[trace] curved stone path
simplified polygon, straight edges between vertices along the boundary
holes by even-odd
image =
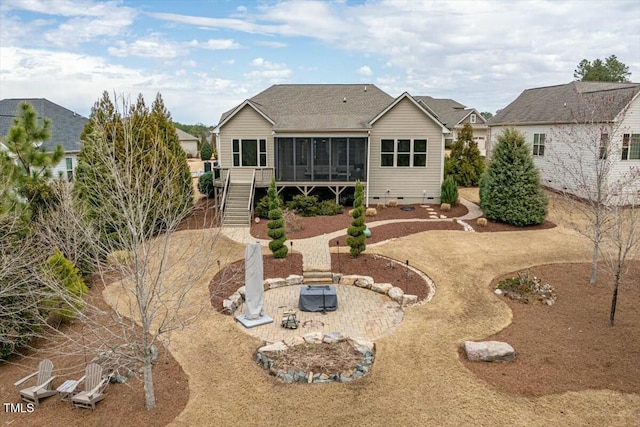
[[[256,365],[252,357],[261,341],[240,331],[231,317],[220,314],[208,306],[188,328],[172,332],[168,348],[189,378],[189,399],[185,408],[170,424],[177,426],[219,425],[278,426],[289,424],[324,427],[353,425],[382,426],[567,426],[636,426],[640,415],[640,393],[622,393],[605,390],[584,390],[538,397],[516,396],[491,386],[468,370],[459,360],[458,347],[464,340],[480,340],[501,330],[512,322],[512,314],[507,304],[487,290],[491,280],[498,276],[540,264],[564,262],[590,262],[590,242],[578,233],[560,225],[552,230],[520,231],[504,233],[468,233],[438,231],[403,237],[367,250],[397,259],[408,260],[438,283],[438,292],[429,304],[415,306],[406,311],[403,322],[394,332],[377,340],[375,368],[365,378],[350,384],[328,384],[318,387],[300,387],[277,384]],[[242,258],[244,246],[221,237],[213,253],[201,250],[200,245],[215,238],[216,230],[178,232],[172,244],[176,249],[193,248],[189,254],[193,262],[203,259],[215,267],[218,256],[225,263]],[[209,304],[208,282],[218,269],[213,266],[209,274],[197,282],[188,297],[189,305]],[[110,286],[103,292],[113,298],[128,296],[120,287]],[[550,220],[561,225],[561,215],[550,209]]]
[[[345,234],[345,229],[336,231],[304,239],[295,239],[289,240],[285,243],[289,245],[293,242],[293,250],[301,253],[303,257],[303,271],[316,270],[331,271],[331,262],[330,241]],[[370,222],[366,224],[370,229],[387,224],[403,222],[451,222],[456,220],[467,221],[480,217],[483,213],[477,205],[460,197],[460,203],[467,207],[468,213],[463,216],[456,218],[416,219],[386,220]],[[226,227],[221,229],[222,234],[231,239],[239,243],[246,244],[252,242],[258,242],[264,247],[268,247],[269,240],[263,239],[257,239],[250,234],[250,227]]]

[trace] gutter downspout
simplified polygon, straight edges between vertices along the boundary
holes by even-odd
[[[366,188],[366,201],[365,205],[368,209],[369,205],[369,189],[370,169],[371,165],[370,158],[371,147],[370,142],[370,135],[371,131],[369,130],[368,129],[367,144],[367,170],[366,179],[367,183]]]
[[[441,140],[441,166],[440,170],[439,187],[437,187],[441,190],[444,177],[443,176],[444,172],[445,152],[445,135],[446,134],[442,133]],[[442,201],[439,202],[442,203]]]

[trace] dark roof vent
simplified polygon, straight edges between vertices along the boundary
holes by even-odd
[[[346,103],[347,101],[346,97],[343,98],[343,103]]]
[[[367,87],[365,84],[364,88],[364,92],[367,92]]]

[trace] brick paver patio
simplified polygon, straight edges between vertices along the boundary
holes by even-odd
[[[324,314],[317,312],[305,312],[298,310],[298,298],[302,287],[307,285],[299,285],[278,288],[265,291],[264,313],[274,318],[274,323],[247,329],[238,323],[238,327],[247,333],[268,342],[281,341],[294,336],[301,336],[313,332],[321,332],[325,334],[331,332],[340,332],[352,338],[364,338],[368,340],[374,340],[391,332],[400,324],[403,318],[403,311],[399,305],[388,297],[373,291],[353,286],[341,285],[335,285],[338,299],[338,310]],[[294,330],[282,328],[280,324],[282,313],[290,307],[296,310],[300,325],[299,329]],[[243,306],[236,313],[242,313]]]

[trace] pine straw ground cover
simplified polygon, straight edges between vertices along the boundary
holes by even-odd
[[[549,263],[584,263],[590,259],[590,246],[587,240],[562,225],[552,230],[502,233],[471,233],[440,231],[421,233],[369,248],[368,253],[380,253],[398,260],[409,260],[410,264],[427,273],[437,283],[436,295],[430,303],[407,309],[403,323],[395,332],[376,341],[376,360],[370,374],[349,384],[331,383],[311,387],[306,384],[283,384],[266,375],[252,358],[261,342],[244,333],[229,316],[223,316],[210,307],[192,327],[173,334],[169,349],[189,379],[189,399],[185,408],[175,419],[158,420],[154,425],[172,424],[182,426],[219,425],[275,426],[293,424],[300,426],[457,426],[464,425],[567,426],[602,425],[635,426],[640,416],[640,391],[626,392],[591,388],[587,383],[580,390],[540,396],[522,396],[501,385],[493,385],[470,370],[459,357],[458,350],[461,341],[485,339],[518,322],[518,314],[505,298],[498,298],[491,290],[492,281],[509,273]],[[218,244],[219,254],[227,254],[230,261],[242,258],[244,246],[222,239]],[[194,305],[208,300],[208,283],[217,270],[214,258],[210,274],[190,297]],[[535,349],[540,356],[572,343],[559,341],[551,337]],[[40,425],[56,425],[56,414],[52,413]],[[566,380],[563,371],[548,380],[559,383]],[[562,218],[552,213],[551,221],[561,225]],[[26,414],[16,425],[30,425]],[[0,382],[12,384],[2,371]],[[528,381],[522,377],[507,376],[514,381]],[[144,416],[146,410],[138,407],[137,411]]]

